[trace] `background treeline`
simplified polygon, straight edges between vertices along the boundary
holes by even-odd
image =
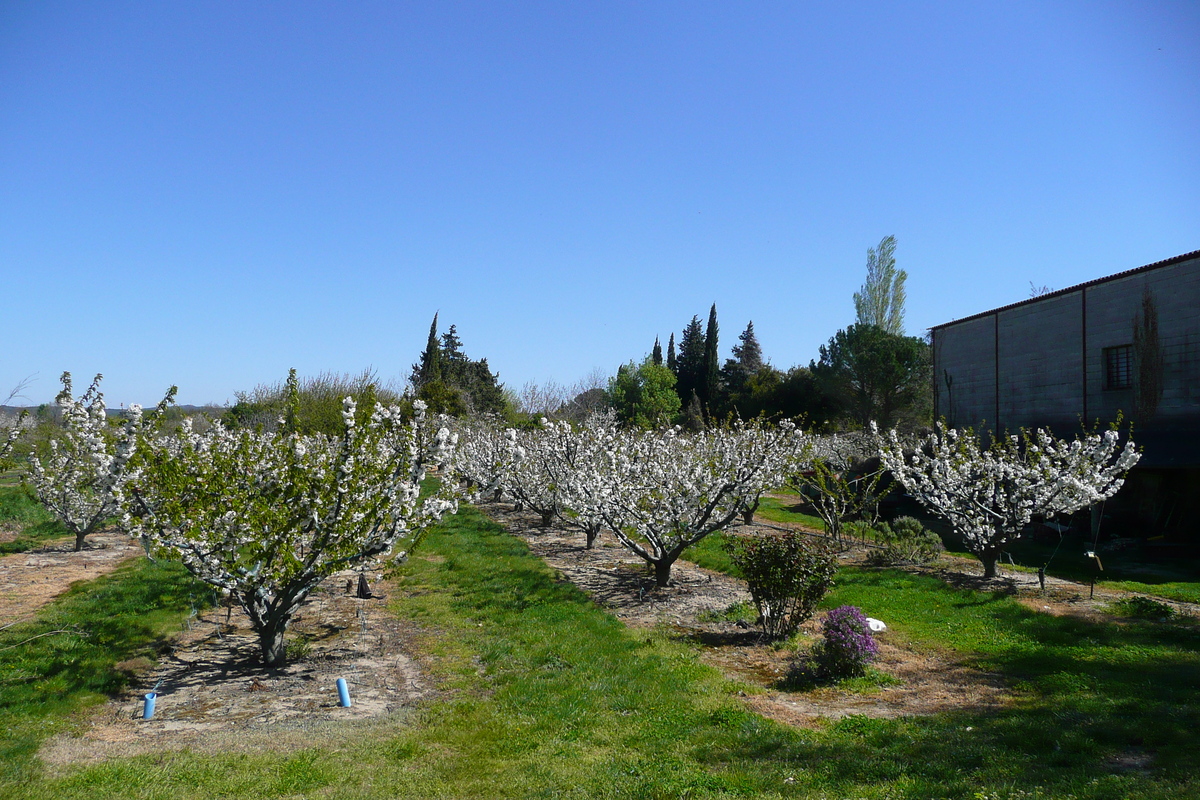
[[[373,369],[354,374],[323,373],[299,380],[300,405],[295,423],[300,433],[340,433],[342,398],[370,399],[410,406],[415,398],[425,401],[431,412],[462,416],[496,415],[512,426],[534,425],[542,417],[580,421],[594,411],[611,407],[623,424],[644,428],[678,424],[697,430],[733,417],[802,418],[808,428],[826,431],[864,428],[873,420],[883,427],[918,428],[930,424],[932,411],[931,351],[925,339],[904,335],[905,272],[895,267],[895,238],[890,236],[868,251],[866,281],[854,297],[856,320],[821,345],[818,359],[784,369],[771,365],[750,320],[723,362],[720,357],[720,336],[716,305],[711,305],[706,324],[694,315],[678,336],[670,332],[665,350],[657,337],[648,355],[621,366],[615,375],[596,370],[570,386],[527,383],[519,392],[503,385],[485,358],[473,359],[465,351],[454,324],[441,334],[435,313],[426,343],[404,386],[381,382]],[[231,407],[172,408],[172,422],[189,415],[203,420],[219,418],[232,427],[273,428],[283,413],[287,390],[283,379],[237,393]],[[23,423],[41,432],[24,438],[14,454],[19,458],[46,445],[56,424],[57,407],[43,404]]]
[[[873,419],[882,426],[919,427],[930,423],[932,396],[929,347],[923,339],[896,334],[872,324],[858,322],[836,332],[820,350],[820,357],[806,365],[781,370],[767,362],[750,321],[732,348],[732,356],[716,367],[718,324],[715,304],[710,310],[707,326],[702,327],[697,316],[683,330],[678,350],[672,333],[664,357],[659,340],[644,360],[623,365],[608,386],[607,399],[623,422],[640,427],[677,423],[696,429],[734,415],[745,419],[758,416],[804,418],[810,426],[821,429],[846,429],[866,427]]]
[[[854,298],[856,322],[837,332],[819,349],[819,359],[783,370],[769,364],[750,321],[722,365],[719,361],[719,327],[715,303],[710,309],[706,326],[695,315],[684,328],[677,344],[674,332],[669,335],[665,356],[659,338],[642,362],[623,365],[608,385],[607,400],[624,423],[644,427],[677,422],[695,429],[732,416],[803,417],[810,427],[829,430],[866,427],[873,420],[883,427],[913,428],[930,424],[932,411],[931,351],[925,339],[904,335],[905,271],[895,268],[895,237],[888,236],[868,252],[866,281]]]

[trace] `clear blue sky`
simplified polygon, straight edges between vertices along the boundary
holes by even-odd
[[[853,321],[852,295],[864,281],[866,249],[893,233],[899,266],[908,271],[908,333],[1027,297],[1030,282],[1060,288],[1200,248],[1200,8],[1197,2],[1005,2],[754,3],[246,2],[148,3],[0,2],[0,272],[4,303],[0,390],[36,372],[26,402],[49,401],[64,369],[85,380],[103,371],[108,403],[153,402],[173,383],[183,403],[228,402],[237,390],[281,379],[293,365],[303,374],[375,368],[384,379],[404,380],[423,346],[434,311],[514,390],[527,381],[570,383],[596,367],[612,372],[717,303],[723,357],[751,318],[768,359],[779,368],[808,363],[831,334]]]

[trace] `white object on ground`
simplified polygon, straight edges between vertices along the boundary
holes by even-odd
[[[881,632],[887,629],[887,627],[885,623],[877,619],[867,617],[866,621],[870,630],[873,632]]]

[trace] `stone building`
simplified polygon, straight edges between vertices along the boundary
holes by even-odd
[[[1061,436],[1072,436],[1083,425],[1108,425],[1121,414],[1134,424],[1134,440],[1145,449],[1119,505],[1123,523],[1133,534],[1200,541],[1200,251],[1196,251],[936,326],[931,331],[935,387],[935,414],[954,426],[990,431],[1048,426]]]

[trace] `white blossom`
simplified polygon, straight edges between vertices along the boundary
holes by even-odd
[[[284,429],[272,433],[229,429],[217,423],[202,434],[185,425],[176,436],[147,437],[143,442],[147,465],[126,501],[124,522],[132,534],[143,538],[149,550],[175,552],[194,575],[235,598],[243,606],[260,638],[264,663],[275,665],[284,659],[283,634],[294,612],[320,582],[340,570],[389,558],[403,559],[421,539],[428,526],[458,507],[447,480],[433,496],[421,499],[421,483],[428,465],[452,457],[454,440],[449,431],[432,433],[423,408],[406,424],[399,408],[377,405],[363,424],[357,424],[354,401],[344,403],[346,426],[342,437],[302,436]],[[288,384],[294,392],[294,372]]]
[[[1130,439],[1121,447],[1117,430],[1079,435],[1073,440],[1060,440],[1044,429],[997,437],[990,448],[983,448],[972,430],[960,431],[940,425],[918,448],[909,455],[893,429],[878,443],[883,464],[909,492],[930,511],[946,520],[984,564],[986,577],[994,577],[1000,552],[1020,537],[1035,514],[1047,518],[1080,510],[1115,494],[1123,484],[1124,475],[1141,457]]]
[[[142,407],[135,404],[130,406],[125,423],[117,433],[109,426],[106,407],[99,386],[102,376],[97,374],[85,393],[78,399],[72,398],[71,373],[64,372],[61,378],[64,387],[56,399],[62,415],[62,429],[50,443],[50,453],[46,458],[30,457],[29,478],[40,501],[59,518],[75,537],[75,550],[81,550],[86,537],[118,513],[126,484],[137,476],[137,470],[130,468],[142,419]]]

